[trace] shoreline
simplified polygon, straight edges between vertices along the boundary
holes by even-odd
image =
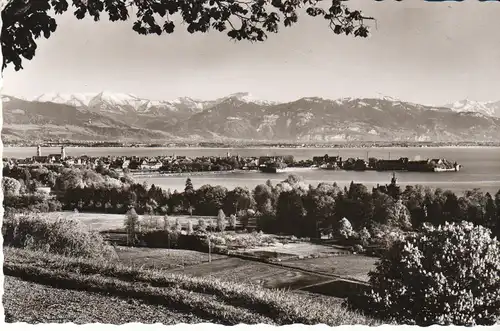
[[[82,146],[66,145],[66,148],[85,149],[85,148],[94,149],[151,149],[184,150],[207,150],[212,149],[223,150],[246,149],[266,150],[267,149],[275,150],[288,149],[300,149],[298,150],[307,149],[319,150],[332,149],[430,149],[453,148],[500,148],[500,142],[492,145],[463,145],[417,146],[401,146],[397,145],[389,146],[384,145],[380,146],[376,145],[364,146],[357,145],[351,146],[344,146],[340,145],[330,146],[302,146],[298,145],[284,146],[264,146],[260,145],[254,146],[250,145],[238,146],[233,146],[229,147],[225,146],[220,147],[194,146],[185,146],[187,147],[175,146],[171,147],[167,146]],[[36,148],[38,145],[3,145],[1,149],[10,148]],[[65,144],[54,144],[40,145],[46,148],[60,148],[60,146]]]
[[[208,174],[213,174],[218,175],[223,174],[242,173],[240,174],[259,173],[262,171],[258,170],[248,170],[236,169],[234,170],[212,171],[190,172],[169,173],[151,172],[129,172],[133,177],[140,178],[163,177],[182,177],[183,175],[196,176],[202,176]],[[312,167],[287,167],[284,173],[291,172],[301,172],[310,171],[321,170],[323,169]]]
[[[202,176],[206,174],[214,174],[218,175],[222,174],[241,173],[250,173],[259,172],[259,170],[242,170],[236,169],[238,170],[211,171],[193,172],[166,173],[154,172],[131,172],[132,177],[137,178],[142,178],[165,177],[181,177],[185,175],[190,176]]]
[[[190,172],[168,173],[162,173],[153,171],[149,172],[129,172],[135,178],[150,178],[173,177],[195,176],[216,175],[239,174],[265,173],[259,170],[250,170],[234,169],[234,170]],[[351,173],[366,172],[389,173],[437,173],[456,172],[455,170],[437,171],[438,172],[430,171],[418,171],[386,170],[367,169],[358,171],[357,170],[333,169],[324,169],[317,167],[287,167],[281,174],[316,171],[322,171],[326,173],[331,172]]]

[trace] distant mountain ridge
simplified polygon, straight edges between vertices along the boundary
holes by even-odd
[[[303,142],[366,141],[427,141],[446,142],[469,141],[500,141],[500,103],[461,101],[442,107],[427,106],[403,101],[391,97],[371,98],[345,98],[333,100],[316,97],[305,97],[294,101],[279,103],[259,100],[244,92],[236,93],[214,100],[200,100],[187,97],[164,101],[142,98],[132,94],[105,92],[98,93],[64,94],[55,93],[42,95],[30,101],[3,95],[4,127],[1,137],[5,140],[16,140],[39,141],[56,139],[103,141],[166,142],[180,139],[192,141],[218,141],[226,139],[255,140],[273,140]]]
[[[500,118],[500,101],[494,102],[482,102],[466,99],[458,101],[451,104],[445,105],[446,108],[450,108],[452,111],[459,112],[475,112],[480,113],[487,116],[498,117]]]
[[[200,111],[231,98],[237,99],[246,102],[251,102],[264,105],[270,105],[274,102],[263,101],[253,98],[248,92],[238,92],[225,97],[214,100],[207,101],[186,97],[182,97],[171,100],[153,100],[139,97],[133,94],[121,93],[115,93],[107,91],[96,93],[65,94],[53,93],[43,94],[30,101],[43,102],[49,102],[67,105],[94,110],[104,110],[120,112],[134,111],[142,113],[146,113],[160,109],[167,109],[170,111],[180,111],[185,110],[194,111]]]

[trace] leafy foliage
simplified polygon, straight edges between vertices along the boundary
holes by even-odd
[[[392,205],[389,211],[388,224],[394,227],[400,228],[406,230],[411,229],[411,224],[410,213],[407,207],[403,204],[401,200],[399,200]]]
[[[180,221],[181,220],[177,218],[175,221],[175,223],[173,229],[174,232],[180,232],[182,229],[182,225]]]
[[[369,243],[370,238],[371,240],[371,235],[367,228],[365,226],[359,233],[359,237],[361,242],[363,246],[367,246]]]
[[[24,213],[29,212],[53,212],[62,210],[62,204],[58,200],[51,197],[45,195],[35,194],[29,194],[27,195],[20,195],[16,196],[12,195],[8,195],[4,196],[3,205],[6,213],[18,213],[20,212]]]
[[[4,166],[3,176],[13,178],[21,184],[19,196],[6,195],[4,199],[4,209],[9,212],[38,211],[42,212],[77,209],[81,212],[115,213],[125,214],[132,206],[139,215],[148,214],[165,215],[168,210],[173,215],[216,216],[221,208],[226,215],[236,214],[243,227],[254,226],[268,233],[284,233],[301,237],[317,237],[321,234],[338,234],[339,222],[344,218],[348,219],[354,232],[358,233],[365,227],[372,236],[364,244],[378,244],[382,247],[389,247],[401,232],[418,230],[426,223],[438,226],[448,222],[466,221],[489,228],[500,237],[500,191],[493,195],[476,190],[469,190],[459,197],[454,192],[409,185],[399,194],[389,194],[388,187],[394,186],[393,191],[400,191],[396,185],[379,186],[370,191],[363,184],[353,183],[343,189],[334,183],[320,183],[317,187],[306,185],[299,176],[291,176],[273,186],[270,181],[256,186],[253,190],[239,187],[229,190],[221,186],[204,185],[196,189],[191,189],[192,183],[187,182],[188,189],[172,193],[154,185],[146,185],[127,181],[122,177],[109,174],[102,175],[90,169],[41,166],[32,167]],[[35,194],[37,186],[50,186],[58,195],[43,197]],[[209,226],[215,230],[211,220]],[[170,224],[165,228],[171,230]]]
[[[221,186],[217,186],[203,185],[196,192],[196,198],[197,204],[196,211],[202,215],[216,215],[219,210],[223,208],[225,199],[227,195],[227,189]]]
[[[194,192],[194,188],[192,182],[190,178],[187,178],[185,185],[185,190],[183,191],[187,194]]]
[[[347,218],[342,218],[339,223],[338,228],[338,233],[342,238],[347,239],[353,236],[354,234],[354,232],[351,224]]]
[[[218,213],[217,220],[216,222],[217,230],[221,232],[225,230],[227,224],[226,217],[223,210],[221,208]]]
[[[57,25],[56,20],[51,15],[53,11],[57,15],[69,11],[71,5],[75,9],[73,13],[78,20],[89,16],[98,22],[103,14],[107,14],[110,21],[127,21],[132,14],[136,16],[132,26],[133,30],[142,35],[154,34],[158,35],[174,33],[176,26],[175,21],[180,20],[189,33],[215,31],[226,32],[228,37],[234,40],[264,41],[269,33],[277,33],[280,26],[289,27],[298,21],[298,12],[302,7],[309,16],[324,19],[335,34],[342,34],[367,37],[368,29],[363,21],[370,19],[357,10],[350,10],[339,0],[331,0],[329,7],[322,5],[325,1],[319,0],[201,0],[186,1],[182,0],[40,0],[35,1],[23,0],[11,0],[2,11],[2,20],[3,24],[1,33],[3,60],[2,70],[12,63],[16,71],[22,69],[22,58],[30,60],[34,57],[37,47],[35,39],[42,37],[48,38],[56,31]]]
[[[139,217],[135,210],[135,209],[132,208],[127,212],[124,223],[127,235],[127,242],[130,244],[134,244],[136,241],[137,236],[137,232],[141,230],[139,228],[140,224]]]
[[[233,231],[236,227],[236,224],[237,220],[236,215],[232,214],[231,214],[229,218],[229,226]]]
[[[69,219],[59,219],[53,220],[43,216],[34,214],[22,216],[3,219],[2,232],[5,246],[29,249],[42,252],[74,257],[87,258],[104,258],[113,257],[115,253],[112,247],[107,244],[99,233],[90,231],[82,226],[76,221]]]
[[[194,232],[193,225],[191,220],[188,220],[187,226],[187,230],[186,231],[188,235],[190,235]]]
[[[370,282],[374,289],[361,301],[365,301],[364,309],[384,319],[394,319],[399,323],[414,324],[425,326],[434,324],[449,325],[461,325],[494,324],[500,316],[500,242],[491,236],[491,231],[481,226],[475,226],[471,223],[465,222],[453,224],[447,223],[439,227],[425,226],[420,233],[411,235],[393,245],[377,265],[376,270],[370,273]]]
[[[198,231],[202,231],[203,232],[207,230],[207,225],[205,219],[200,219],[198,220],[197,229]]]
[[[168,215],[164,215],[163,218],[163,229],[166,230],[170,230],[172,227],[171,221]]]
[[[7,177],[2,177],[2,186],[3,194],[7,196],[15,196],[19,195],[21,187],[21,183],[17,180],[13,178]]]

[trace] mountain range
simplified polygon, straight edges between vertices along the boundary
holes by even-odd
[[[289,102],[271,102],[254,99],[249,93],[237,93],[214,100],[200,100],[186,97],[167,101],[146,99],[130,94],[106,92],[97,93],[65,94],[45,94],[30,100],[9,96],[2,96],[4,123],[1,137],[5,142],[14,141],[33,142],[65,140],[86,141],[156,142],[163,143],[178,141],[212,141],[237,140],[307,142],[372,141],[426,141],[447,142],[470,141],[500,141],[500,102],[480,102],[464,100],[440,107],[429,106],[402,101],[390,97],[376,98],[346,98],[333,100],[316,97],[307,97]]]

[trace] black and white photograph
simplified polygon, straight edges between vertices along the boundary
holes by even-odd
[[[1,4],[2,106],[1,112],[3,280],[2,305],[7,328],[18,323],[43,325],[57,323],[122,325],[130,323],[174,325],[207,323],[218,326],[257,325],[396,326],[492,326],[500,322],[500,1],[348,0],[2,0]]]

